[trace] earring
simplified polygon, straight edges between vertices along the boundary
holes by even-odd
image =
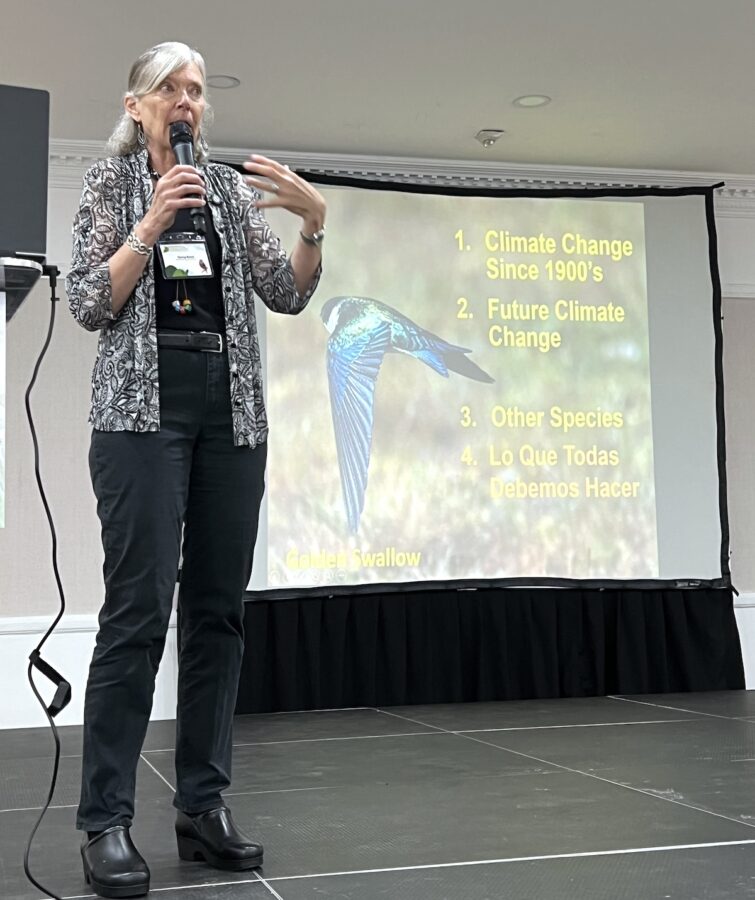
[[[146,140],[142,125],[138,121],[137,126],[137,142],[141,148],[146,146]]]
[[[204,156],[208,158],[209,152],[209,146],[204,134],[200,132],[198,143],[201,150]]]

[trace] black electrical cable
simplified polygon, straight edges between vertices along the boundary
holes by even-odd
[[[34,694],[45,712],[54,738],[55,752],[50,787],[46,801],[32,830],[24,854],[24,871],[30,882],[52,900],[63,900],[59,896],[40,884],[31,873],[29,866],[29,858],[34,837],[52,801],[56,785],[61,753],[60,737],[53,718],[70,702],[71,686],[65,679],[41,658],[41,649],[65,613],[65,597],[57,561],[57,536],[51,512],[43,486],[40,469],[39,447],[31,410],[30,399],[43,359],[50,345],[54,325],[56,304],[59,299],[56,295],[56,286],[59,270],[53,266],[45,266],[43,270],[50,282],[51,296],[51,314],[46,339],[35,365],[31,380],[25,394],[25,406],[34,448],[35,477],[50,529],[52,541],[52,565],[60,599],[60,610],[51,625],[29,657],[28,679]],[[46,705],[33,679],[33,672],[35,668],[56,685],[56,692],[50,704]]]

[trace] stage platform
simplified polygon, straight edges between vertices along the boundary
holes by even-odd
[[[152,868],[152,896],[172,900],[374,900],[668,900],[738,900],[755,896],[755,692],[733,692],[612,697],[362,709],[241,716],[235,721],[234,782],[226,798],[240,827],[265,844],[265,866],[257,872],[226,873],[178,860],[173,830],[173,722],[152,723],[140,762],[134,840]],[[0,896],[5,900],[35,900],[42,895],[25,880],[22,868],[23,849],[49,782],[51,739],[47,730],[0,731]],[[55,801],[36,839],[31,865],[38,878],[65,898],[93,897],[83,881],[74,817],[80,767],[80,728],[62,728],[64,753]]]

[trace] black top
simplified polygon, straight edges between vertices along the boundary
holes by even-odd
[[[225,334],[225,318],[221,279],[222,251],[209,208],[205,206],[205,218],[207,225],[206,241],[213,270],[213,277],[172,280],[165,279],[156,246],[154,250],[154,262],[157,329],[207,331]],[[180,209],[172,226],[164,234],[183,232],[194,233],[193,224],[188,209]],[[180,302],[186,297],[191,301],[192,311],[183,315],[171,306],[176,299]]]

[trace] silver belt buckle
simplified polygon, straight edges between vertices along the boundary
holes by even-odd
[[[201,331],[200,334],[207,335],[211,335],[218,340],[218,349],[210,349],[205,352],[222,353],[223,351],[223,339],[221,333],[216,333],[204,331]]]

